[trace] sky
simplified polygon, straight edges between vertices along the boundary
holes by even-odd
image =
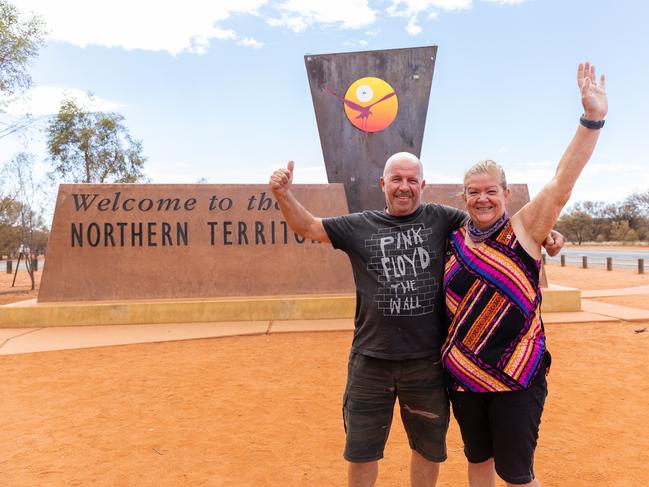
[[[509,183],[527,183],[533,197],[550,178],[576,128],[582,110],[575,76],[578,63],[589,59],[606,77],[610,111],[596,151],[574,189],[570,203],[585,200],[616,202],[635,191],[649,191],[649,57],[645,51],[649,43],[649,2],[638,0],[235,0],[153,0],[12,0],[21,11],[40,14],[48,27],[47,42],[29,69],[35,84],[24,101],[9,108],[15,116],[31,111],[45,127],[47,117],[57,112],[61,98],[75,96],[91,109],[121,113],[132,136],[141,140],[148,160],[143,170],[153,183],[266,183],[272,170],[294,159],[296,183],[327,183],[327,179],[304,63],[304,55],[438,45],[438,50],[421,155],[428,183],[461,183],[464,168],[487,157],[504,165]],[[34,129],[29,139],[1,139],[0,152],[4,161],[21,149],[37,155],[39,175],[48,171],[43,132]]]

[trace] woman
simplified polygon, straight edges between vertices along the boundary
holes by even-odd
[[[449,330],[442,358],[451,380],[450,391],[454,414],[460,427],[469,464],[469,483],[471,487],[494,487],[497,473],[508,485],[540,486],[533,473],[533,461],[541,415],[547,391],[545,376],[550,362],[540,313],[541,295],[539,284],[541,245],[569,198],[576,180],[593,152],[607,109],[604,75],[595,83],[595,66],[585,63],[578,66],[578,80],[584,112],[574,137],[560,161],[553,179],[528,203],[510,218],[505,210],[510,194],[502,168],[492,161],[483,161],[470,168],[465,174],[463,198],[470,218],[466,225],[451,234],[444,281]]]

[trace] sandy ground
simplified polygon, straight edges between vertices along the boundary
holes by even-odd
[[[35,272],[35,290],[31,292],[31,281],[26,270],[21,268],[16,275],[15,287],[11,287],[14,278],[14,274],[8,274],[4,271],[0,272],[0,305],[7,304],[18,301],[33,299],[37,297],[38,289],[42,272],[42,268]],[[15,260],[14,262],[14,271],[15,269]]]
[[[344,438],[340,410],[351,332],[330,332],[237,337],[39,353],[0,357],[0,486],[279,486],[345,486],[346,465],[341,456]],[[554,360],[536,460],[536,472],[544,487],[629,486],[644,485],[649,474],[649,334],[633,332],[649,323],[547,325],[548,341]],[[620,270],[612,271],[546,266],[550,282],[587,289],[598,289],[649,284],[648,276]],[[377,483],[379,487],[408,486],[409,448],[397,413]],[[449,460],[443,465],[439,486],[466,486],[464,456],[457,426],[452,420],[448,438]],[[624,305],[642,307],[649,295],[597,299],[626,299]],[[1,276],[0,299],[7,289]]]
[[[607,303],[617,305],[638,308],[646,310],[649,310],[649,292],[645,295],[616,296],[614,297],[602,297],[594,298],[593,300]]]
[[[341,457],[343,438],[340,410],[350,332],[334,332],[238,337],[31,354],[0,357],[1,390],[0,443],[0,486],[107,485],[129,486],[345,486],[345,463]],[[649,470],[646,460],[649,449],[649,333],[634,334],[635,324],[548,325],[549,342],[555,360],[549,380],[549,393],[537,455],[537,474],[545,486],[644,486]],[[398,419],[393,426],[377,486],[407,486],[408,446]],[[448,439],[449,457],[442,470],[440,486],[465,485],[464,460],[457,428],[453,422]]]
[[[638,274],[637,270],[629,269],[618,269],[611,271],[604,269],[584,269],[580,267],[562,267],[556,264],[547,264],[545,268],[549,283],[578,288],[584,290],[594,290],[619,288],[649,285],[649,269],[646,270],[645,274]]]

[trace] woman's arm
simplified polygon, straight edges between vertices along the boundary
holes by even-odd
[[[597,142],[600,130],[587,127],[580,123],[573,138],[558,164],[555,175],[551,181],[527,204],[516,213],[512,219],[514,229],[528,252],[533,255],[539,253],[541,244],[548,234],[557,220],[563,207],[568,201],[575,183],[592,154]],[[601,75],[599,85],[595,81],[595,67],[589,63],[579,63],[577,78],[584,110],[584,118],[591,121],[599,121],[604,119],[608,109],[604,75]],[[536,248],[533,254],[528,246]]]

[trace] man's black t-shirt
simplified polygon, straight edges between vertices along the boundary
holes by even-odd
[[[442,287],[445,256],[445,245],[448,234],[462,224],[466,214],[454,208],[436,204],[422,204],[413,214],[401,217],[392,216],[383,211],[366,211],[338,217],[323,219],[323,225],[334,248],[345,251],[349,255],[355,281],[357,296],[354,337],[351,351],[379,358],[394,360],[418,358],[439,354],[446,333],[444,329],[444,308]]]

